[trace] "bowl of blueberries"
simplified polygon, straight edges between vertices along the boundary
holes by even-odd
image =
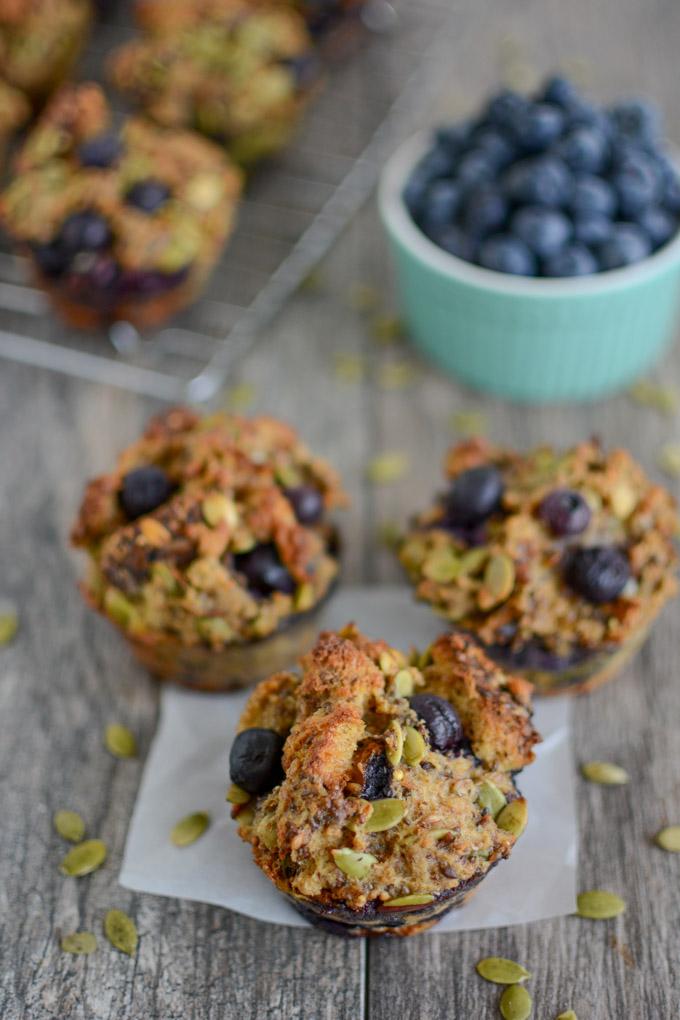
[[[660,116],[648,103],[634,99],[603,108],[587,100],[567,78],[555,75],[532,97],[506,89],[492,96],[477,116],[409,140],[388,162],[381,181],[379,205],[395,262],[403,309],[412,339],[433,359],[470,386],[523,402],[539,403],[594,399],[626,386],[650,366],[673,336],[680,296],[680,179],[674,156],[665,143]]]

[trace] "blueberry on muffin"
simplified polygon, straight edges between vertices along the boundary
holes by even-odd
[[[50,103],[18,156],[14,178],[0,198],[0,219],[17,246],[29,256],[36,277],[62,316],[73,325],[88,328],[124,319],[143,329],[158,325],[198,296],[230,233],[241,186],[241,175],[220,149],[194,133],[161,129],[141,119],[131,118],[115,129],[107,101],[97,84],[65,87]]]
[[[419,598],[461,630],[472,634],[496,661],[528,677],[542,694],[586,690],[612,677],[641,645],[653,620],[677,589],[675,536],[679,527],[675,502],[667,491],[651,482],[628,452],[620,449],[607,454],[597,441],[585,442],[561,454],[545,446],[523,455],[476,438],[451,449],[445,462],[448,488],[429,508],[416,517],[398,552]]]
[[[35,100],[42,100],[66,78],[78,56],[87,36],[92,14],[91,0],[3,0],[0,4],[0,70],[7,81]]]
[[[189,409],[176,408],[152,420],[141,438],[121,454],[115,470],[88,483],[72,536],[73,543],[88,552],[90,571],[81,589],[87,601],[119,627],[142,663],[156,676],[197,688],[228,689],[259,678],[289,663],[311,644],[314,635],[312,613],[330,593],[339,569],[336,533],[327,512],[345,502],[336,474],[328,464],[313,455],[290,427],[268,416],[249,419],[221,413],[202,418]]]
[[[147,32],[120,48],[111,59],[111,73],[115,86],[134,100],[158,123],[174,127],[192,127],[222,143],[239,163],[249,164],[276,151],[289,140],[318,79],[318,64],[304,21],[295,11],[275,3],[253,3],[248,0],[202,0],[189,4],[184,0],[170,0],[166,3],[149,0],[138,5],[139,17]]]
[[[231,787],[228,794],[241,837],[252,845],[255,862],[296,909],[313,923],[341,935],[409,935],[428,928],[453,906],[459,906],[490,870],[510,853],[527,822],[527,804],[519,794],[513,776],[534,758],[533,746],[540,738],[531,724],[530,683],[503,673],[468,637],[446,634],[421,655],[413,654],[410,660],[383,641],[367,639],[351,624],[338,633],[322,633],[313,649],[301,661],[301,673],[282,672],[259,684],[246,704],[230,754]]]

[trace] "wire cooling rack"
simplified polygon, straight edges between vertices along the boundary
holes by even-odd
[[[117,323],[106,333],[79,333],[57,323],[40,291],[27,285],[25,267],[0,236],[0,356],[168,400],[206,401],[221,388],[235,363],[318,262],[370,194],[382,164],[398,140],[416,126],[417,119],[446,78],[446,27],[456,8],[450,0],[374,0],[365,11],[366,25],[353,53],[331,67],[326,88],[309,109],[296,139],[276,160],[258,170],[249,182],[236,230],[203,297],[169,326],[144,337],[127,323]],[[83,62],[82,75],[98,77],[107,52],[130,36],[131,17],[128,4],[120,3],[118,17],[99,25]]]

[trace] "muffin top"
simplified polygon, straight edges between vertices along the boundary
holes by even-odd
[[[115,471],[89,482],[71,539],[90,553],[92,573],[84,587],[86,597],[132,635],[143,634],[146,641],[173,636],[186,645],[204,643],[214,647],[265,637],[289,616],[309,610],[326,594],[338,571],[334,532],[325,519],[326,511],[345,502],[336,474],[325,462],[313,456],[290,427],[268,416],[248,419],[220,412],[203,419],[189,409],[175,408],[153,419],[140,439],[120,455]]]
[[[430,508],[417,516],[398,553],[421,599],[430,603],[438,613],[479,637],[488,646],[518,651],[534,644],[559,656],[623,643],[632,634],[647,625],[676,590],[675,567],[678,557],[672,540],[679,528],[675,502],[664,488],[652,484],[627,451],[619,449],[607,454],[596,440],[585,442],[561,454],[545,446],[523,455],[477,438],[450,449],[444,465],[449,487]]]
[[[194,133],[165,131],[139,118],[127,119],[117,130],[101,88],[93,83],[63,88],[49,105],[18,156],[14,180],[0,197],[0,217],[15,240],[29,244],[43,273],[55,277],[72,270],[82,273],[91,269],[97,280],[108,268],[112,273],[124,269],[134,284],[136,273],[179,274],[205,259],[210,261],[229,230],[242,178],[220,149]]]
[[[533,746],[540,738],[531,724],[530,683],[500,671],[468,637],[446,634],[421,655],[408,658],[384,642],[369,640],[350,624],[338,633],[322,633],[315,648],[301,660],[301,675],[282,672],[259,684],[245,707],[230,758],[232,785],[229,795],[241,837],[252,844],[255,860],[282,892],[336,909],[368,912],[430,902],[478,879],[511,850],[526,821],[526,810],[513,782],[513,774],[534,759]],[[512,812],[502,811],[511,802],[518,802]],[[416,896],[406,904],[390,902]]]
[[[163,3],[153,2],[140,5],[140,18],[148,33],[120,48],[111,60],[111,72],[116,87],[133,95],[156,121],[169,126],[193,126],[229,145],[237,159],[246,160],[250,153],[238,145],[238,138],[251,130],[274,127],[279,119],[295,120],[298,100],[316,78],[316,62],[304,21],[296,12],[276,4],[254,3],[249,0],[204,0],[188,5],[185,0]]]
[[[55,72],[61,71],[88,24],[91,14],[91,0],[3,0],[0,4],[0,66],[5,77],[16,86],[31,92],[47,86]]]

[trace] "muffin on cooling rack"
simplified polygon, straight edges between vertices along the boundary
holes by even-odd
[[[51,102],[19,154],[13,180],[0,198],[0,219],[20,250],[28,255],[35,274],[61,316],[77,327],[90,328],[123,319],[141,328],[155,327],[192,301],[202,289],[230,233],[241,186],[241,175],[220,149],[193,133],[161,129],[141,119],[127,119],[118,130],[113,126],[107,101],[97,84],[66,87]]]
[[[339,570],[337,533],[328,519],[328,511],[345,502],[336,474],[327,463],[313,455],[290,427],[268,416],[248,419],[219,413],[203,418],[188,409],[177,408],[152,420],[142,437],[120,455],[115,470],[88,483],[71,541],[88,552],[91,571],[81,588],[88,602],[120,628],[140,661],[158,678],[213,691],[240,686],[289,664],[313,642],[313,613],[330,593]]]
[[[615,450],[607,455],[597,441],[585,442],[561,454],[545,446],[523,455],[476,438],[450,450],[446,462],[448,489],[417,517],[400,547],[399,556],[416,588],[416,595],[461,630],[472,633],[494,659],[529,678],[542,694],[588,690],[615,675],[644,641],[651,623],[677,589],[674,539],[679,526],[675,503],[668,492],[651,482],[626,450]]]
[[[0,78],[0,160],[2,160],[5,146],[8,140],[28,119],[30,115],[30,106],[24,94]]]
[[[468,637],[443,635],[413,664],[384,642],[367,639],[351,624],[338,633],[324,633],[301,663],[301,674],[282,672],[261,683],[248,700],[230,756],[231,788],[228,794],[241,837],[252,844],[255,861],[286,898],[311,922],[341,935],[410,935],[430,927],[451,908],[460,904],[498,862],[509,855],[527,820],[527,805],[515,786],[514,775],[534,759],[533,746],[540,738],[531,724],[530,683],[502,673]]]
[[[35,100],[42,100],[65,79],[78,56],[87,36],[92,15],[91,0],[0,0],[0,70],[7,81]]]
[[[290,138],[318,79],[318,63],[304,21],[296,12],[275,3],[253,3],[249,0],[196,0],[188,5],[186,0],[148,0],[138,6],[140,20],[146,30],[145,35],[126,44],[115,53],[110,63],[113,82],[122,92],[138,102],[149,116],[165,126],[193,127],[225,145],[232,156],[241,164],[251,163],[280,149]]]

